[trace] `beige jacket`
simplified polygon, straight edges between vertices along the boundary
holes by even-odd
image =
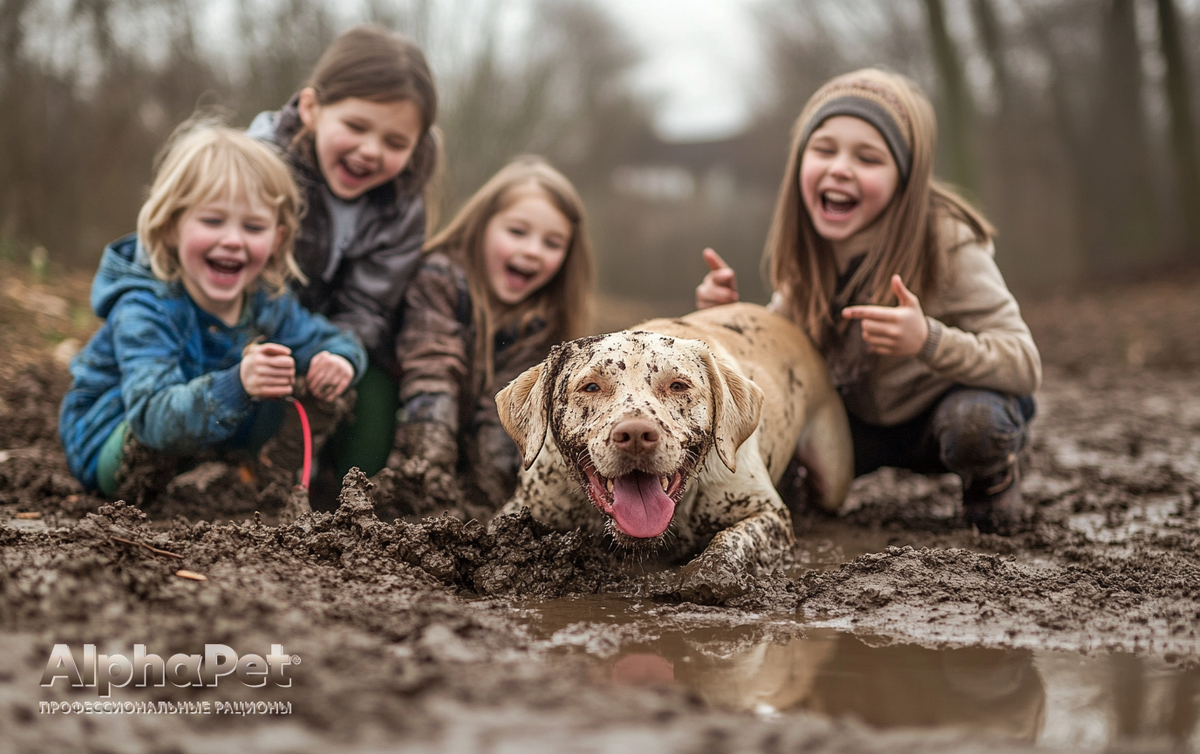
[[[856,362],[860,365],[848,380],[832,374],[850,414],[865,422],[878,425],[895,425],[912,418],[929,408],[946,390],[956,384],[991,389],[1015,395],[1031,395],[1040,385],[1042,373],[1040,355],[1020,311],[995,262],[993,243],[978,243],[968,227],[954,220],[945,225],[944,261],[940,285],[920,301],[930,332],[920,353],[912,357],[885,357],[867,353],[856,322],[849,336],[825,351],[830,364]],[[772,300],[772,308],[781,310],[780,301]]]

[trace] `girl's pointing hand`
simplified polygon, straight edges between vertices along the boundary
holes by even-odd
[[[899,302],[895,307],[868,305],[849,306],[843,309],[842,316],[847,319],[861,319],[862,337],[872,352],[887,356],[909,357],[919,353],[928,337],[929,327],[917,297],[905,287],[899,275],[893,275],[891,282],[892,289]]]
[[[736,274],[712,248],[706,248],[703,253],[704,259],[710,270],[696,290],[696,309],[703,309],[739,301],[739,296],[737,288]]]

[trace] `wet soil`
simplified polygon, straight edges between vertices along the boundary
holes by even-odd
[[[721,606],[692,605],[673,594],[677,568],[625,556],[577,533],[552,532],[523,515],[485,524],[448,517],[406,521],[374,508],[367,480],[351,473],[331,510],[281,516],[287,491],[266,494],[238,475],[218,475],[197,495],[174,494],[147,511],[84,493],[69,476],[57,439],[57,403],[67,385],[62,334],[87,323],[63,320],[32,285],[0,301],[0,347],[13,356],[0,370],[0,751],[406,750],[417,751],[829,751],[834,752],[1027,751],[1035,744],[1065,750],[1200,751],[1200,690],[1200,385],[1200,278],[1192,277],[1030,300],[1024,308],[1048,364],[1024,471],[1024,490],[1036,513],[1030,527],[1010,536],[982,535],[963,526],[954,477],[923,477],[887,470],[858,480],[840,516],[800,511],[794,556],[769,578],[743,578],[743,593]],[[164,658],[221,643],[240,653],[292,654],[291,686],[247,687],[231,674],[212,687],[113,688],[111,701],[290,703],[291,714],[45,714],[41,702],[100,702],[97,688],[39,685],[55,645],[133,657],[135,643]],[[1105,692],[1090,695],[1087,678],[1103,676]],[[1103,715],[1077,700],[1103,698]]]

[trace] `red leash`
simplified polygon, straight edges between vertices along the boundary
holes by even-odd
[[[305,489],[309,489],[312,463],[312,439],[310,426],[306,411],[300,402],[290,395],[285,399],[292,403],[298,413],[302,428],[304,444],[303,465],[301,475],[301,486]]]

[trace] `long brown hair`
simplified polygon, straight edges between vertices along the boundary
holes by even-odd
[[[465,268],[472,297],[476,371],[484,375],[483,384],[490,383],[493,373],[493,343],[496,332],[514,324],[521,329],[534,318],[540,318],[547,324],[541,336],[551,343],[580,337],[589,331],[593,300],[594,262],[583,203],[570,181],[539,156],[517,157],[487,181],[464,205],[446,227],[426,242],[425,251],[441,250],[460,262]],[[540,191],[569,222],[572,231],[562,266],[545,286],[514,306],[505,306],[496,301],[489,288],[484,256],[485,230],[492,217],[520,199],[523,188]]]
[[[826,83],[810,99],[794,124],[791,146],[762,260],[774,290],[783,296],[787,313],[821,347],[825,345],[831,328],[839,326],[832,314],[838,272],[831,244],[817,233],[801,197],[799,178],[806,128],[818,109],[834,97],[862,92],[876,100],[881,94],[900,115],[899,124],[911,151],[911,166],[907,184],[899,185],[891,202],[874,222],[880,224],[879,240],[852,276],[845,290],[853,299],[837,303],[896,304],[889,280],[898,273],[905,284],[919,299],[937,287],[942,270],[942,219],[949,217],[965,223],[982,243],[996,233],[987,220],[951,188],[932,177],[937,128],[933,107],[925,94],[909,78],[873,67],[838,76]]]
[[[313,89],[317,103],[324,107],[348,98],[356,98],[383,103],[409,100],[416,106],[422,119],[421,135],[405,168],[396,179],[396,187],[401,196],[414,197],[425,192],[427,210],[432,213],[437,202],[429,194],[435,190],[441,162],[441,138],[435,125],[438,107],[437,91],[431,71],[420,48],[409,39],[375,25],[359,25],[340,34],[320,57],[306,85]],[[303,128],[296,138],[308,150],[313,149],[311,132]]]

